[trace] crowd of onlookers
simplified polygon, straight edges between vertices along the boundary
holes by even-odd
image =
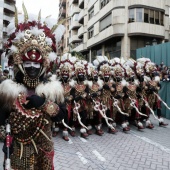
[[[161,64],[157,65],[156,65],[158,70],[160,73],[161,81],[170,81],[170,67],[169,67],[165,65],[164,65],[163,61]]]

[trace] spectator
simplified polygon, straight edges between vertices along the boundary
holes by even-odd
[[[3,72],[4,73],[0,73],[0,79],[0,83],[4,80],[8,78],[9,74],[9,72],[6,68]],[[0,72],[3,70],[1,68],[1,71]]]

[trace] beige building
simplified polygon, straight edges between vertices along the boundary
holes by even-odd
[[[65,13],[65,17],[68,16],[70,17],[69,23],[67,25],[67,30],[63,40],[64,41],[63,52],[70,50],[74,50],[80,52],[90,61],[94,59],[96,55],[106,55],[111,58],[116,57],[125,57],[123,58],[131,57],[135,58],[137,48],[143,47],[157,43],[157,44],[165,42],[169,40],[169,14],[170,0],[68,0],[60,0],[66,2]],[[73,45],[69,48],[68,44]],[[64,7],[62,4],[60,7]]]

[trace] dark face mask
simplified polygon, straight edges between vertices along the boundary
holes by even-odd
[[[143,75],[139,77],[139,81],[142,82],[144,81],[144,76]]]
[[[26,67],[25,70],[29,78],[33,79],[37,78],[40,72],[41,68],[30,67]]]
[[[62,80],[66,83],[68,81],[69,77],[66,75],[62,75]]]
[[[116,81],[119,82],[122,80],[120,77],[116,77]]]
[[[78,79],[80,82],[85,80],[85,76],[83,74],[79,74],[78,77]]]
[[[107,82],[109,81],[110,77],[104,77],[104,81]]]
[[[130,77],[129,80],[129,81],[133,82],[134,81],[134,77]]]
[[[98,76],[94,76],[94,78],[93,78],[96,83],[98,80]]]

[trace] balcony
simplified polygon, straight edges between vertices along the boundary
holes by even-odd
[[[13,3],[8,3],[6,0],[4,3],[4,8],[14,13],[15,12],[15,8]]]
[[[75,48],[74,47],[74,51],[82,52],[87,50],[87,44],[86,43],[82,43],[79,45]]]
[[[83,37],[83,34],[87,31],[87,27],[82,25],[79,29],[78,32],[78,37],[81,38]]]
[[[79,0],[79,8],[84,9],[84,0]]]
[[[138,35],[145,35],[147,36],[154,35],[158,37],[163,38],[165,35],[165,30],[164,26],[163,26],[152,24],[141,22],[132,22],[134,23],[129,23],[128,26],[128,34],[129,36]]]
[[[12,18],[12,16],[9,16],[5,14],[3,16],[3,20],[10,22]]]
[[[78,6],[74,6],[71,11],[71,14],[70,14],[72,17],[75,13],[79,13],[80,11],[79,7]]]
[[[83,24],[84,20],[85,12],[84,8],[82,11],[81,9],[81,13],[80,11],[78,19],[79,23]]]
[[[72,43],[81,42],[82,40],[78,38],[78,35],[72,35],[71,39],[70,37],[69,40],[69,44]]]
[[[80,28],[82,26],[77,22],[79,21],[72,21],[71,26],[70,24],[70,29],[68,30],[72,30]]]

